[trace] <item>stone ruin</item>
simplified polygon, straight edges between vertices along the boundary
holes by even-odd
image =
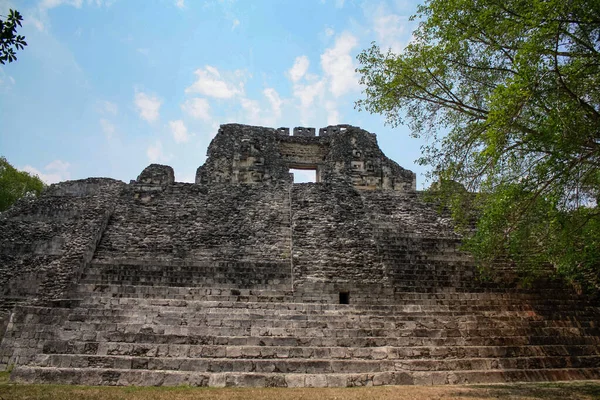
[[[497,266],[494,281],[481,278],[472,259],[460,250],[460,236],[454,231],[452,221],[416,191],[415,175],[386,157],[378,147],[375,135],[350,125],[329,126],[316,132],[313,128],[276,129],[230,124],[222,126],[210,145],[206,163],[198,169],[195,184],[175,182],[172,167],[152,164],[129,184],[101,177],[53,184],[37,199],[24,199],[0,215],[0,367],[12,367],[11,379],[19,382],[115,385],[267,386],[292,387],[485,383],[512,381],[544,381],[600,378],[600,308],[568,291],[559,281],[548,280],[533,288],[521,288],[511,266]],[[294,184],[289,168],[316,170],[316,183]]]

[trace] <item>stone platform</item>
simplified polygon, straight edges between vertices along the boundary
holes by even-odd
[[[171,168],[152,164],[131,184],[99,177],[53,185],[37,200],[24,200],[0,216],[0,366],[14,366],[11,379],[19,382],[100,385],[160,385],[301,387],[479,383],[600,379],[600,307],[570,292],[561,282],[549,278],[530,288],[520,288],[517,273],[510,265],[497,266],[493,279],[482,279],[472,259],[460,251],[460,236],[454,232],[452,221],[414,190],[414,175],[383,156],[373,134],[348,125],[323,128],[318,137],[309,129],[297,129],[294,137],[283,130],[225,124],[212,142],[207,163],[198,170],[196,184],[176,183]],[[317,169],[320,183],[294,184],[286,170],[299,165]]]

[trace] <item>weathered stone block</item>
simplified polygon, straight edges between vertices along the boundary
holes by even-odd
[[[164,165],[156,164],[151,164],[143,170],[141,174],[137,177],[136,183],[140,184],[155,185],[162,185],[162,186],[174,184],[174,171],[172,167]]]

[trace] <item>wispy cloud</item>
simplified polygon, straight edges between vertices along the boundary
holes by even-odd
[[[281,115],[281,108],[283,102],[278,93],[274,88],[267,88],[263,90],[263,93],[268,100],[271,106],[271,112],[276,119]]]
[[[108,140],[112,139],[114,135],[116,130],[114,125],[109,121],[105,119],[100,119],[100,123],[102,130]]]
[[[20,169],[33,175],[37,175],[41,180],[48,184],[56,183],[70,179],[70,167],[71,167],[70,163],[58,159],[51,162],[44,167],[42,172],[30,165],[26,165],[26,166]]]
[[[116,103],[108,101],[99,101],[97,107],[98,112],[101,114],[114,116],[118,114],[118,106]]]
[[[358,44],[357,38],[348,32],[344,32],[336,38],[334,46],[326,50],[321,56],[321,66],[329,82],[329,88],[334,97],[338,97],[359,88],[358,79],[355,70],[356,66],[354,64],[352,51]]]
[[[243,81],[233,82],[231,78],[227,79],[221,75],[217,68],[210,66],[206,66],[202,69],[198,69],[193,73],[196,75],[197,79],[191,86],[186,89],[186,93],[199,93],[211,97],[223,99],[230,99],[237,95],[243,94]]]
[[[309,60],[307,56],[303,55],[296,58],[293,65],[288,72],[288,75],[292,81],[292,82],[296,82],[300,80],[306,73],[310,64]]]
[[[176,143],[181,143],[188,142],[190,138],[190,135],[187,128],[185,124],[182,120],[169,121],[169,126],[172,135]]]
[[[149,122],[155,122],[159,117],[160,108],[162,103],[161,99],[154,95],[141,92],[135,92],[134,102],[135,106],[141,118]]]
[[[373,31],[376,35],[376,40],[379,46],[384,50],[390,49],[396,53],[401,52],[412,38],[412,32],[417,26],[417,21],[410,21],[408,15],[399,14],[393,10],[385,3],[381,3],[376,7],[364,7],[365,16],[369,22]],[[405,8],[400,12],[409,12],[409,10],[396,3],[396,10]]]
[[[164,163],[169,161],[171,157],[164,154],[163,146],[161,140],[156,140],[153,144],[149,145],[146,152],[148,159],[151,163]]]
[[[192,98],[187,100],[181,105],[181,109],[190,116],[194,118],[199,119],[206,121],[211,121],[210,109],[210,105],[207,99],[201,98]]]

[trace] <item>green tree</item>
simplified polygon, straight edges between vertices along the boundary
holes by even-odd
[[[0,18],[0,64],[4,64],[8,61],[9,63],[17,60],[15,49],[19,49],[22,50],[27,44],[24,36],[16,34],[16,28],[21,26],[22,17],[18,11],[10,9],[5,21]]]
[[[439,182],[459,182],[476,197],[452,189],[457,185],[438,185],[442,194],[457,216],[467,221],[474,209],[478,216],[477,229],[471,232],[465,245],[482,265],[491,265],[499,259],[510,259],[529,271],[550,264],[584,288],[600,290],[600,216],[597,208],[600,197],[600,2],[585,0],[430,0],[418,8],[415,18],[421,21],[411,42],[400,55],[382,51],[375,43],[359,55],[361,83],[365,85],[365,97],[357,102],[358,109],[384,114],[392,126],[407,122],[415,137],[423,136],[429,139],[418,162],[431,167],[430,179]]]
[[[4,157],[0,157],[0,212],[9,208],[14,202],[23,197],[28,196],[38,196],[46,186],[37,176],[33,176],[26,172],[16,170]]]

